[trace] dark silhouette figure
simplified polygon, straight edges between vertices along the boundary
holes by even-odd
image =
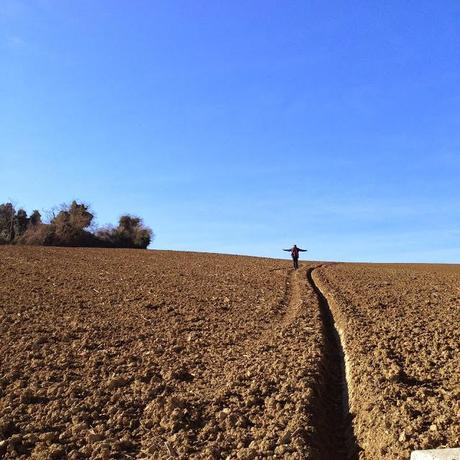
[[[286,251],[291,252],[291,256],[293,260],[293,266],[295,270],[297,270],[299,266],[298,264],[299,254],[301,252],[306,252],[307,250],[299,248],[294,244],[294,245],[292,248],[288,249],[283,249],[283,251]]]

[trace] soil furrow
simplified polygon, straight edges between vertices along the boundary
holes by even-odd
[[[320,458],[335,460],[356,460],[360,450],[353,431],[352,418],[349,406],[348,388],[346,375],[344,350],[334,320],[328,301],[316,284],[312,275],[315,269],[321,266],[307,269],[307,278],[318,299],[325,340],[322,361],[324,371],[322,375],[322,380],[318,386],[314,412],[317,442],[320,447]]]
[[[314,281],[326,296],[341,335],[348,361],[350,405],[354,416],[354,431],[361,447],[360,458],[370,460],[389,460],[409,458],[412,451],[448,448],[460,446],[460,356],[459,352],[460,334],[458,327],[460,272],[459,265],[389,264],[340,264],[313,272]]]

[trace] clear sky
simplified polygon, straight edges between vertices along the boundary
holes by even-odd
[[[99,224],[115,223],[121,212],[140,214],[156,233],[153,248],[237,253],[285,258],[280,250],[295,243],[310,250],[308,258],[330,260],[460,262],[460,2],[456,0],[325,1],[105,0],[0,0],[0,202],[11,200],[28,211],[45,208],[77,198],[92,203]]]

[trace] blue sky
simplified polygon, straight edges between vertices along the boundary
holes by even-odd
[[[1,0],[0,13],[0,201],[14,200],[19,207],[45,209],[75,198],[90,202],[100,224],[115,222],[123,211],[140,215],[156,232],[153,248],[224,252],[284,258],[280,249],[295,243],[310,250],[308,257],[322,260],[460,262],[460,27],[460,2],[456,1],[250,1]]]

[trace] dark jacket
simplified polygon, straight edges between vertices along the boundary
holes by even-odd
[[[299,252],[306,252],[307,250],[299,248],[296,246],[291,247],[293,248],[287,249],[282,249],[285,251],[291,252],[291,256],[294,258],[298,258],[299,256]]]

